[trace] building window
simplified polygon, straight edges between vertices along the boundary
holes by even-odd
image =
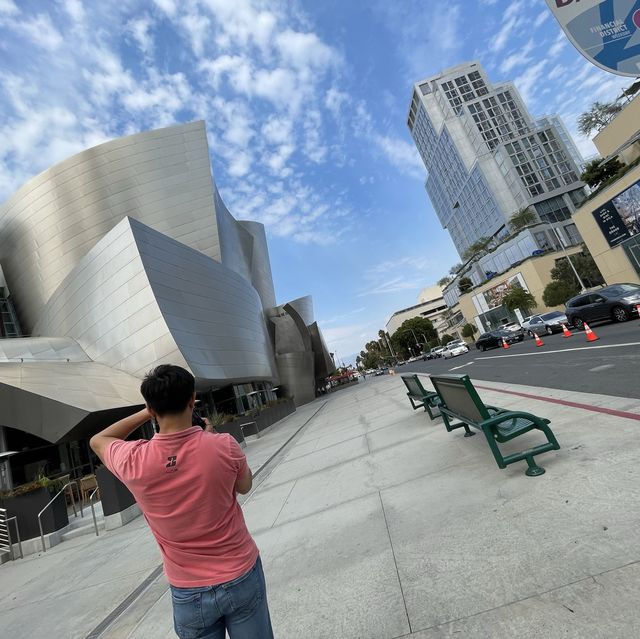
[[[432,93],[431,87],[430,87],[429,83],[426,83],[419,85],[419,87],[423,96]]]
[[[573,224],[566,225],[563,229],[568,239],[570,245],[576,245],[581,243],[582,239],[577,229],[576,225],[572,223]]]
[[[534,206],[542,221],[553,222],[558,222],[570,219],[571,213],[567,205],[562,196],[556,196],[535,204]]]

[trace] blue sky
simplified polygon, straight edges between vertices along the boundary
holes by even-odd
[[[543,1],[465,0],[282,0],[278,2],[242,0],[56,0],[0,0],[0,202],[10,195],[23,181],[71,154],[117,136],[202,118],[207,123],[214,176],[223,197],[236,218],[262,221],[267,227],[277,297],[282,302],[311,292],[328,343],[342,358],[356,352],[383,327],[392,311],[415,304],[420,289],[438,280],[459,259],[448,236],[440,227],[423,187],[425,173],[405,125],[413,82],[463,61],[479,58],[494,81],[514,80],[534,115],[558,111],[573,133],[577,116],[593,101],[614,98],[631,80],[602,72],[581,57],[561,32]],[[575,138],[584,155],[596,152],[589,140]]]

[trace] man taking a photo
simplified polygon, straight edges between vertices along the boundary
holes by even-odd
[[[91,438],[90,446],[109,470],[125,484],[135,497],[160,548],[166,576],[171,587],[175,631],[180,639],[224,639],[226,631],[231,639],[273,639],[269,614],[264,576],[258,549],[247,528],[235,493],[247,494],[252,486],[252,475],[243,452],[233,437],[227,434],[213,434],[191,424],[195,397],[195,379],[186,369],[172,365],[161,365],[147,375],[140,388],[147,408],[115,423]],[[123,441],[137,428],[153,418],[158,422],[159,432],[150,440]]]

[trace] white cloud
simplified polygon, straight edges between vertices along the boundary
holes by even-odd
[[[520,93],[525,103],[528,107],[533,103],[536,96],[536,90],[540,85],[539,80],[547,63],[547,60],[543,59],[529,67],[526,71],[516,78],[514,82]]]
[[[198,13],[189,13],[181,17],[181,23],[190,36],[192,48],[197,57],[201,57],[204,52],[205,44],[210,34],[210,21],[208,17]]]
[[[545,7],[538,15],[535,20],[533,24],[534,29],[539,28],[547,19],[551,14],[550,10]]]
[[[570,69],[561,64],[557,64],[551,71],[547,73],[546,77],[550,80],[555,80],[565,75]]]
[[[22,21],[15,21],[14,26],[15,30],[22,33],[30,39],[36,45],[51,52],[55,52],[63,43],[63,39],[60,33],[53,24],[50,17],[46,14],[39,14],[30,19]]]
[[[128,22],[127,27],[141,51],[146,55],[150,55],[153,53],[154,47],[153,37],[150,31],[153,23],[150,17],[146,16],[140,17],[142,18],[133,19]]]
[[[506,46],[510,39],[525,22],[522,9],[522,3],[517,0],[513,0],[509,5],[503,15],[502,24],[499,30],[489,44],[489,49],[494,53],[499,53]]]
[[[402,173],[418,179],[425,179],[425,169],[423,164],[414,145],[402,139],[376,133],[372,133],[371,138],[390,163],[394,166]]]
[[[534,48],[534,42],[531,38],[526,44],[517,49],[505,58],[500,65],[500,72],[507,73],[516,67],[526,64],[532,60],[531,53]]]
[[[158,7],[169,16],[175,16],[177,9],[177,4],[176,0],[153,0],[156,6]]]
[[[83,22],[85,17],[85,12],[83,4],[80,0],[64,0],[64,6],[67,13],[72,19],[74,22],[79,23]]]
[[[558,35],[549,49],[548,54],[549,57],[552,58],[556,57],[565,46],[567,43],[567,38],[562,30]]]
[[[334,50],[322,42],[316,34],[295,32],[290,29],[286,29],[275,37],[275,44],[283,60],[287,63],[294,67],[303,68],[311,68],[324,67],[330,64],[337,62],[337,56]]]
[[[14,4],[13,0],[0,0],[0,14],[11,15],[15,15],[19,13],[18,7]]]

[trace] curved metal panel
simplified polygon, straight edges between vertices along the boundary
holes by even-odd
[[[304,296],[288,302],[288,303],[299,315],[307,326],[314,322],[313,299],[309,294],[308,296]]]
[[[264,225],[260,223],[251,221],[238,221],[237,223],[252,235],[253,239],[253,249],[251,257],[251,282],[258,292],[262,300],[263,308],[267,309],[276,306],[276,300],[268,247]]]
[[[316,379],[328,377],[334,371],[335,367],[322,333],[317,323],[315,322],[309,326],[309,329],[315,357],[315,375]]]
[[[203,121],[133,135],[102,144],[73,156],[26,182],[0,209],[0,260],[23,327],[31,332],[45,303],[67,274],[95,243],[126,216],[133,217],[215,259],[220,257],[207,139]]]
[[[132,224],[140,224],[126,218],[99,241],[75,266],[52,295],[35,329],[36,334],[65,336],[75,339],[91,359],[140,377],[156,364],[168,362],[183,366],[187,365],[171,335],[156,301],[134,236]]]
[[[139,252],[156,301],[171,334],[188,365],[201,385],[239,383],[260,380],[272,380],[277,376],[272,347],[269,339],[260,297],[249,281],[220,263],[137,222],[132,220]]]
[[[0,423],[31,433],[48,441],[55,442],[63,438],[91,414],[122,409],[129,413],[132,406],[141,405],[140,380],[125,373],[94,362],[33,362],[24,364],[16,363],[0,363]],[[114,419],[107,414],[102,422],[104,426]]]
[[[44,333],[62,334],[75,338],[92,359],[126,371],[138,377],[157,364],[169,362],[187,367],[192,371],[200,386],[257,380],[272,380],[275,376],[275,366],[258,294],[245,279],[216,261],[128,217],[102,239],[76,267],[51,298],[38,329]]]
[[[284,388],[286,394],[293,397],[296,407],[314,400],[315,396],[314,359],[313,353],[308,351],[285,353],[276,356],[277,365],[280,375],[280,383]]]
[[[0,362],[23,361],[62,361],[73,362],[90,361],[90,359],[77,342],[71,338],[59,337],[30,337],[24,338],[0,339]]]

